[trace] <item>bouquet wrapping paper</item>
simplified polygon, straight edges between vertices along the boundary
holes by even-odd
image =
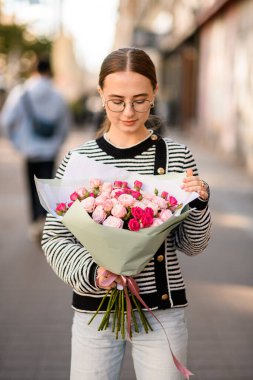
[[[141,229],[137,232],[104,226],[96,223],[83,209],[82,205],[79,201],[75,201],[62,219],[62,223],[70,230],[83,246],[85,246],[90,253],[97,264],[116,274],[130,276],[135,275],[141,272],[159,248],[171,230],[181,223],[181,221],[187,217],[191,210],[184,211],[181,215],[173,216],[168,220],[162,224],[156,227],[152,227]]]

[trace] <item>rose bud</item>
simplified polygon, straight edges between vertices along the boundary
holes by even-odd
[[[56,208],[55,210],[57,214],[61,216],[65,214],[67,210],[67,208],[66,203],[58,203]]]
[[[122,181],[120,181],[116,180],[115,182],[114,180],[114,187],[117,188],[122,188]]]
[[[167,199],[168,195],[168,192],[164,191],[161,193],[161,197],[165,199]]]
[[[169,196],[168,200],[169,206],[173,207],[178,205],[177,199],[175,197],[171,196]]]
[[[76,200],[80,197],[79,196],[77,192],[73,192],[70,196],[70,200],[74,202]]]
[[[137,180],[134,182],[134,187],[138,192],[142,187],[143,183]]]

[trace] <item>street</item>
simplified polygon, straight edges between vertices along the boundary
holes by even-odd
[[[253,312],[253,180],[239,165],[212,151],[192,138],[186,138],[173,132],[172,134],[178,141],[188,144],[195,157],[201,176],[209,183],[211,190],[210,205],[213,219],[212,238],[205,253],[195,257],[180,256],[184,278],[186,283],[189,305],[187,309],[187,316],[189,331],[189,358],[188,367],[195,375],[192,380],[253,380],[253,330],[252,326]],[[39,245],[27,238],[28,218],[25,184],[22,175],[22,159],[6,140],[0,137],[0,179],[1,218],[0,224],[0,380],[68,380],[69,376],[71,326],[73,312],[71,308],[72,290],[57,278],[47,263]],[[93,131],[87,127],[74,130],[62,149],[59,159],[70,149],[93,137]],[[128,346],[120,380],[134,380],[135,376]]]

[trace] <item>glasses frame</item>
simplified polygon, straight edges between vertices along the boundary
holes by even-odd
[[[106,101],[105,102],[105,103],[110,111],[116,113],[120,113],[124,111],[127,104],[131,104],[131,106],[134,110],[135,112],[142,113],[148,112],[150,109],[154,108],[154,101],[151,101],[147,99],[146,98],[145,102],[149,102],[150,107],[147,110],[143,111],[137,111],[134,106],[135,102],[138,102],[138,100],[130,102],[121,101],[123,108],[121,111],[117,111],[111,110],[110,106],[107,104],[110,102],[114,102],[112,101],[114,100],[110,99]]]

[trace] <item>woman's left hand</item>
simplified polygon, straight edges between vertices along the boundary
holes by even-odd
[[[204,181],[199,178],[198,176],[194,176],[193,174],[193,170],[191,169],[187,169],[186,172],[186,176],[183,180],[183,185],[181,186],[182,188],[183,189],[188,192],[196,192],[199,194],[199,198],[205,201],[208,200],[209,195],[208,192],[207,186]]]

